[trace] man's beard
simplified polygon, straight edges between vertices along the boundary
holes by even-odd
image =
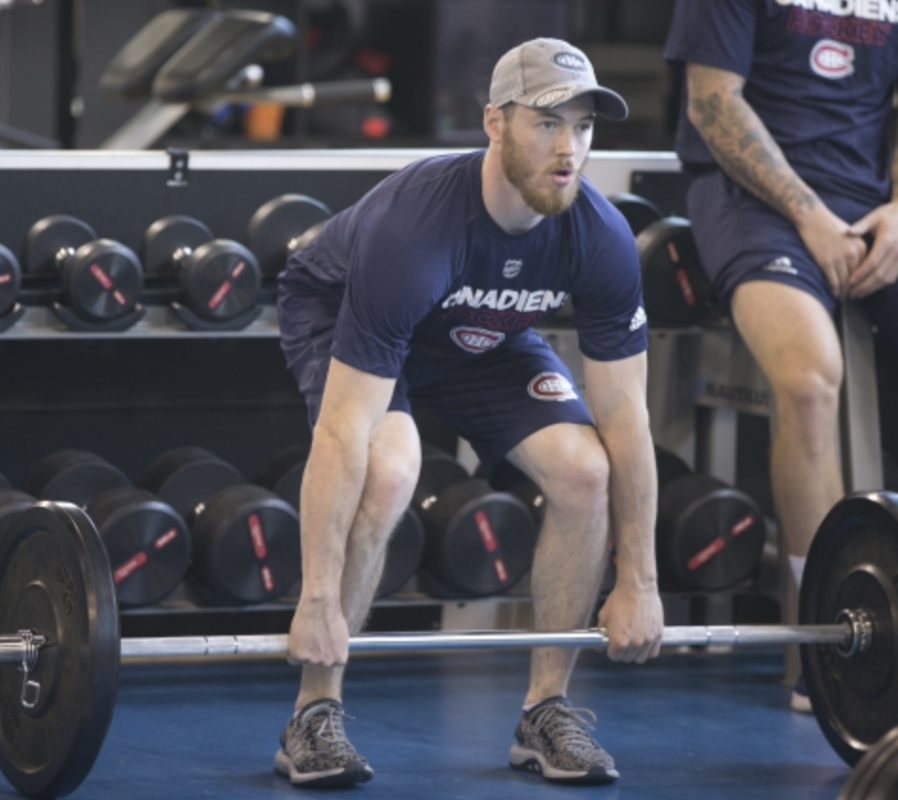
[[[525,203],[537,213],[547,216],[557,215],[564,212],[572,205],[578,194],[580,186],[580,177],[584,164],[579,170],[575,170],[572,182],[566,186],[556,186],[550,183],[544,190],[536,187],[536,178],[549,176],[545,173],[540,174],[537,168],[533,167],[506,125],[502,138],[502,167],[507,180],[519,191]],[[562,167],[573,167],[569,164],[560,164],[555,168]]]

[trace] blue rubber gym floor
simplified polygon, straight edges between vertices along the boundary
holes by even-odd
[[[622,778],[606,788],[548,785],[537,776],[510,770],[505,761],[526,683],[528,656],[525,652],[464,652],[355,659],[348,674],[345,695],[348,735],[377,771],[373,782],[344,791],[361,800],[436,800],[598,798],[602,800],[835,800],[850,771],[827,744],[813,717],[788,710],[789,689],[779,683],[782,652],[767,650],[718,655],[704,653],[670,654],[641,667],[612,664],[603,653],[583,652],[569,694],[575,705],[591,707],[599,716],[595,737],[615,758]],[[280,661],[244,661],[122,666],[115,716],[98,762],[73,798],[100,800],[275,798],[335,794],[335,790],[298,790],[273,772],[271,765],[279,734],[291,712],[298,672]],[[0,798],[18,796],[0,778]]]

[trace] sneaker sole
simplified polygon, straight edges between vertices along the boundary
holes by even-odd
[[[555,782],[575,784],[603,784],[612,783],[620,777],[616,769],[607,769],[603,767],[594,767],[587,771],[566,771],[551,766],[541,752],[524,748],[515,743],[511,748],[509,755],[509,764],[513,769],[537,773],[547,780]]]
[[[374,772],[371,767],[354,761],[347,766],[328,770],[306,773],[299,773],[286,753],[282,748],[274,755],[274,768],[275,772],[288,778],[293,785],[311,787],[347,787],[366,782],[373,778]]]

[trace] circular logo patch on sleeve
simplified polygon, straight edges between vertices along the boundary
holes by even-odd
[[[454,343],[464,350],[471,353],[480,353],[496,348],[505,338],[505,333],[472,327],[458,327],[450,330],[450,337]]]
[[[850,76],[854,71],[853,62],[855,57],[854,48],[848,44],[832,40],[825,39],[818,42],[811,51],[810,64],[813,71],[824,78],[838,79]]]
[[[528,392],[533,399],[548,401],[559,401],[576,400],[578,396],[569,380],[562,374],[555,372],[542,372],[532,379],[528,385]]]

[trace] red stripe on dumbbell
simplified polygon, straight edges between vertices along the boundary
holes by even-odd
[[[262,524],[259,516],[255,514],[251,514],[248,518],[248,525],[256,558],[262,560],[266,558],[268,554],[266,538]]]
[[[678,269],[676,272],[676,276],[684,300],[688,306],[696,305],[695,295],[688,275],[684,269]]]
[[[4,274],[0,274],[0,284],[4,284],[10,282],[12,279],[12,275],[8,273]]]
[[[113,572],[113,578],[116,585],[131,575],[147,563],[148,557],[144,551],[141,551],[126,562]]]
[[[245,269],[246,263],[245,261],[240,261],[234,268],[231,273],[231,277],[235,279],[239,278],[239,277]]]
[[[498,547],[497,541],[487,514],[482,510],[475,513],[475,521],[482,541],[487,552],[494,552]]]
[[[270,568],[266,565],[260,566],[260,572],[264,588],[266,592],[271,593],[275,591],[275,586],[272,574]]]
[[[120,290],[113,291],[113,298],[122,306],[127,305],[127,300]]]
[[[666,246],[670,260],[675,265],[680,263],[680,259],[678,251],[674,242],[672,241],[667,241]]]
[[[507,570],[502,559],[496,556],[493,561],[494,570],[500,582],[505,583],[508,581],[508,575]]]
[[[735,537],[739,535],[753,525],[755,521],[755,518],[753,514],[749,514],[734,525],[731,529],[731,535]]]
[[[105,272],[98,264],[95,263],[90,266],[90,272],[97,281],[101,285],[103,289],[108,290],[113,287],[113,282]]]
[[[691,558],[687,563],[688,569],[692,571],[696,570],[724,548],[726,543],[724,537],[718,536],[708,545]]]
[[[177,538],[178,534],[177,528],[171,528],[163,534],[155,541],[153,546],[156,550],[160,550]]]
[[[208,307],[211,309],[215,309],[221,303],[224,298],[230,291],[232,287],[231,282],[226,280],[219,288],[218,290],[208,302]]]

